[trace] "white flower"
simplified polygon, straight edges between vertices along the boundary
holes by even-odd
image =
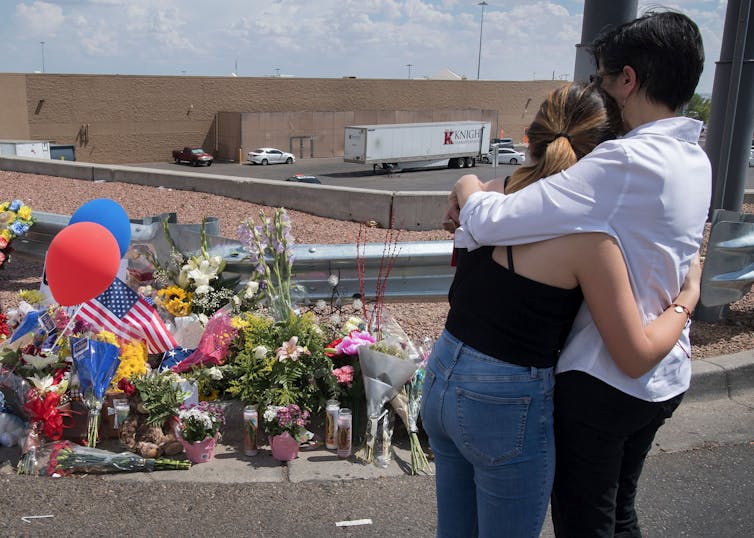
[[[339,277],[335,274],[331,274],[328,279],[328,283],[331,287],[335,287],[338,285],[339,281]]]
[[[252,299],[257,292],[259,288],[259,283],[252,280],[247,283],[244,292],[244,299]]]
[[[339,315],[337,313],[330,316],[330,322],[331,324],[336,326],[339,325],[341,320]]]
[[[47,356],[36,355],[22,354],[23,359],[29,364],[36,370],[41,370],[46,367],[54,363],[58,360],[57,356],[53,355]]]
[[[47,375],[40,379],[36,374],[28,379],[34,386],[40,394],[43,394],[51,389],[53,385],[54,380],[51,375]]]
[[[361,299],[357,298],[353,300],[353,309],[357,311],[361,311],[363,307],[363,303],[362,303]]]
[[[211,379],[215,380],[219,380],[223,379],[223,373],[218,367],[214,366],[207,370],[207,373]]]
[[[277,411],[282,407],[278,406],[274,406],[270,405],[266,409],[263,416],[265,421],[269,423],[275,420],[277,416]]]
[[[326,302],[323,300],[318,300],[315,304],[315,310],[317,311],[321,311],[325,310],[326,306]]]
[[[342,328],[343,332],[347,334],[354,330],[360,330],[364,323],[362,319],[356,316],[353,316],[348,318],[348,319],[345,323]]]
[[[265,346],[261,345],[254,348],[253,351],[255,359],[259,360],[264,359],[268,352],[268,350]]]

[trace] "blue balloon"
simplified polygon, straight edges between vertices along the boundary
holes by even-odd
[[[126,254],[131,240],[131,228],[128,216],[124,209],[116,202],[110,199],[95,199],[88,202],[79,207],[72,216],[68,225],[80,222],[91,222],[99,224],[107,229],[113,235],[117,242],[120,252],[121,258]]]

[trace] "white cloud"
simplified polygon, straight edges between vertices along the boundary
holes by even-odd
[[[471,78],[476,78],[481,9],[476,0],[224,0],[218,8],[204,0],[29,0],[17,4],[12,19],[0,20],[0,48],[15,52],[0,59],[0,71],[31,72],[39,62],[33,42],[44,39],[49,45],[54,72],[114,72],[134,74],[178,74],[185,69],[189,74],[225,76],[232,70],[237,57],[240,76],[269,76],[279,67],[281,74],[316,77],[338,77],[348,75],[379,78],[404,78],[407,73],[406,64],[412,63],[412,76],[418,78],[448,67]],[[576,0],[494,0],[485,7],[480,78],[490,80],[518,80],[572,76],[575,60],[575,46],[580,40],[584,3]],[[706,71],[710,91],[714,61],[718,59],[725,8],[725,1],[670,0],[671,6],[691,15],[701,27],[709,60]],[[640,0],[640,10],[652,2]]]
[[[16,16],[21,32],[43,37],[54,35],[65,21],[62,8],[57,4],[40,1],[36,1],[31,4],[26,4],[22,3],[16,5]]]

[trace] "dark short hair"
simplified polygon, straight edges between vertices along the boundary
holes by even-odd
[[[603,32],[594,41],[591,47],[596,63],[604,72],[618,72],[625,66],[631,66],[636,73],[639,88],[644,88],[649,99],[666,105],[675,111],[687,103],[693,95],[703,69],[704,53],[701,35],[696,24],[686,15],[671,11],[649,12],[634,20]]]

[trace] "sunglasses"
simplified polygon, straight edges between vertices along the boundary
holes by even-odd
[[[618,74],[622,72],[622,68],[617,70],[613,70],[604,72],[598,72],[589,76],[589,83],[597,87],[601,86],[604,77]]]

